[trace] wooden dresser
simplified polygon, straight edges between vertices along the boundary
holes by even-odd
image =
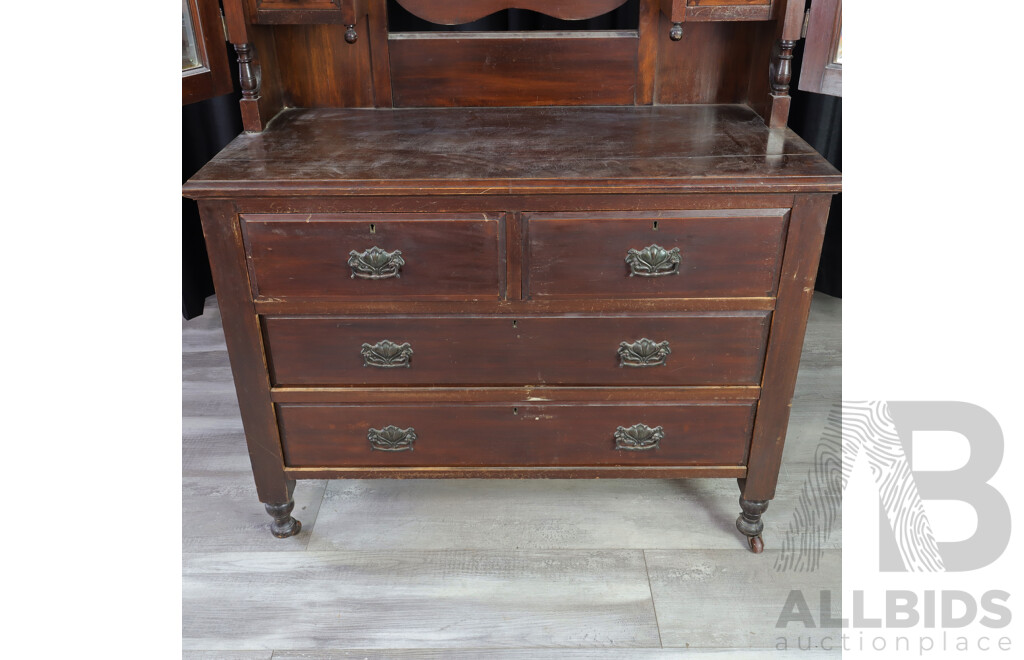
[[[452,33],[390,31],[385,2],[226,0],[227,23],[241,63],[243,118],[248,129],[185,185],[185,195],[199,200],[256,485],[280,538],[299,532],[291,497],[296,478],[511,478],[726,477],[740,480],[742,514],[736,524],[756,553],[761,550],[762,515],[774,493],[829,203],[840,187],[840,174],[787,127],[789,60],[803,14],[780,1],[640,0],[637,30]],[[465,23],[512,5],[581,20],[617,8],[622,0],[562,2],[397,0],[411,13],[434,23]]]

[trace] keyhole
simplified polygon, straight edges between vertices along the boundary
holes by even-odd
[[[375,224],[370,223],[370,232],[371,234],[375,234]]]
[[[653,230],[656,231],[658,230],[658,221],[654,221],[653,224]]]
[[[518,408],[516,407],[513,408],[513,413],[514,415],[518,415]]]
[[[517,320],[513,320],[513,324],[512,322],[513,328],[517,328],[518,321]]]

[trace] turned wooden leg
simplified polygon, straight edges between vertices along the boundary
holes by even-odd
[[[271,525],[271,530],[274,536],[280,538],[286,538],[298,534],[301,529],[301,523],[290,515],[294,507],[294,501],[291,500],[283,504],[265,504],[266,510],[274,519]]]
[[[742,511],[736,522],[737,529],[748,538],[750,550],[756,554],[763,552],[763,540],[761,535],[764,527],[761,516],[768,507],[769,501],[765,500],[760,501],[746,500],[741,496],[739,500]]]

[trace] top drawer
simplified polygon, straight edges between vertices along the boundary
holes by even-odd
[[[723,210],[686,211],[547,213],[526,214],[526,258],[524,288],[530,298],[571,298],[588,297],[621,298],[747,297],[774,297],[777,287],[789,209],[735,209]]]
[[[281,298],[316,300],[340,299],[409,300],[494,300],[501,298],[505,271],[501,256],[504,216],[499,214],[408,214],[289,214],[241,215],[253,294],[256,299]]]

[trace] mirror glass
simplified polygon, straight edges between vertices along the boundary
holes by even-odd
[[[194,69],[203,67],[199,54],[192,15],[189,6],[188,0],[183,0],[182,7],[182,23],[183,27],[182,48],[182,72]]]
[[[842,65],[842,26],[840,22],[838,33],[836,40],[836,47],[835,52],[833,56],[833,63],[837,64]]]

